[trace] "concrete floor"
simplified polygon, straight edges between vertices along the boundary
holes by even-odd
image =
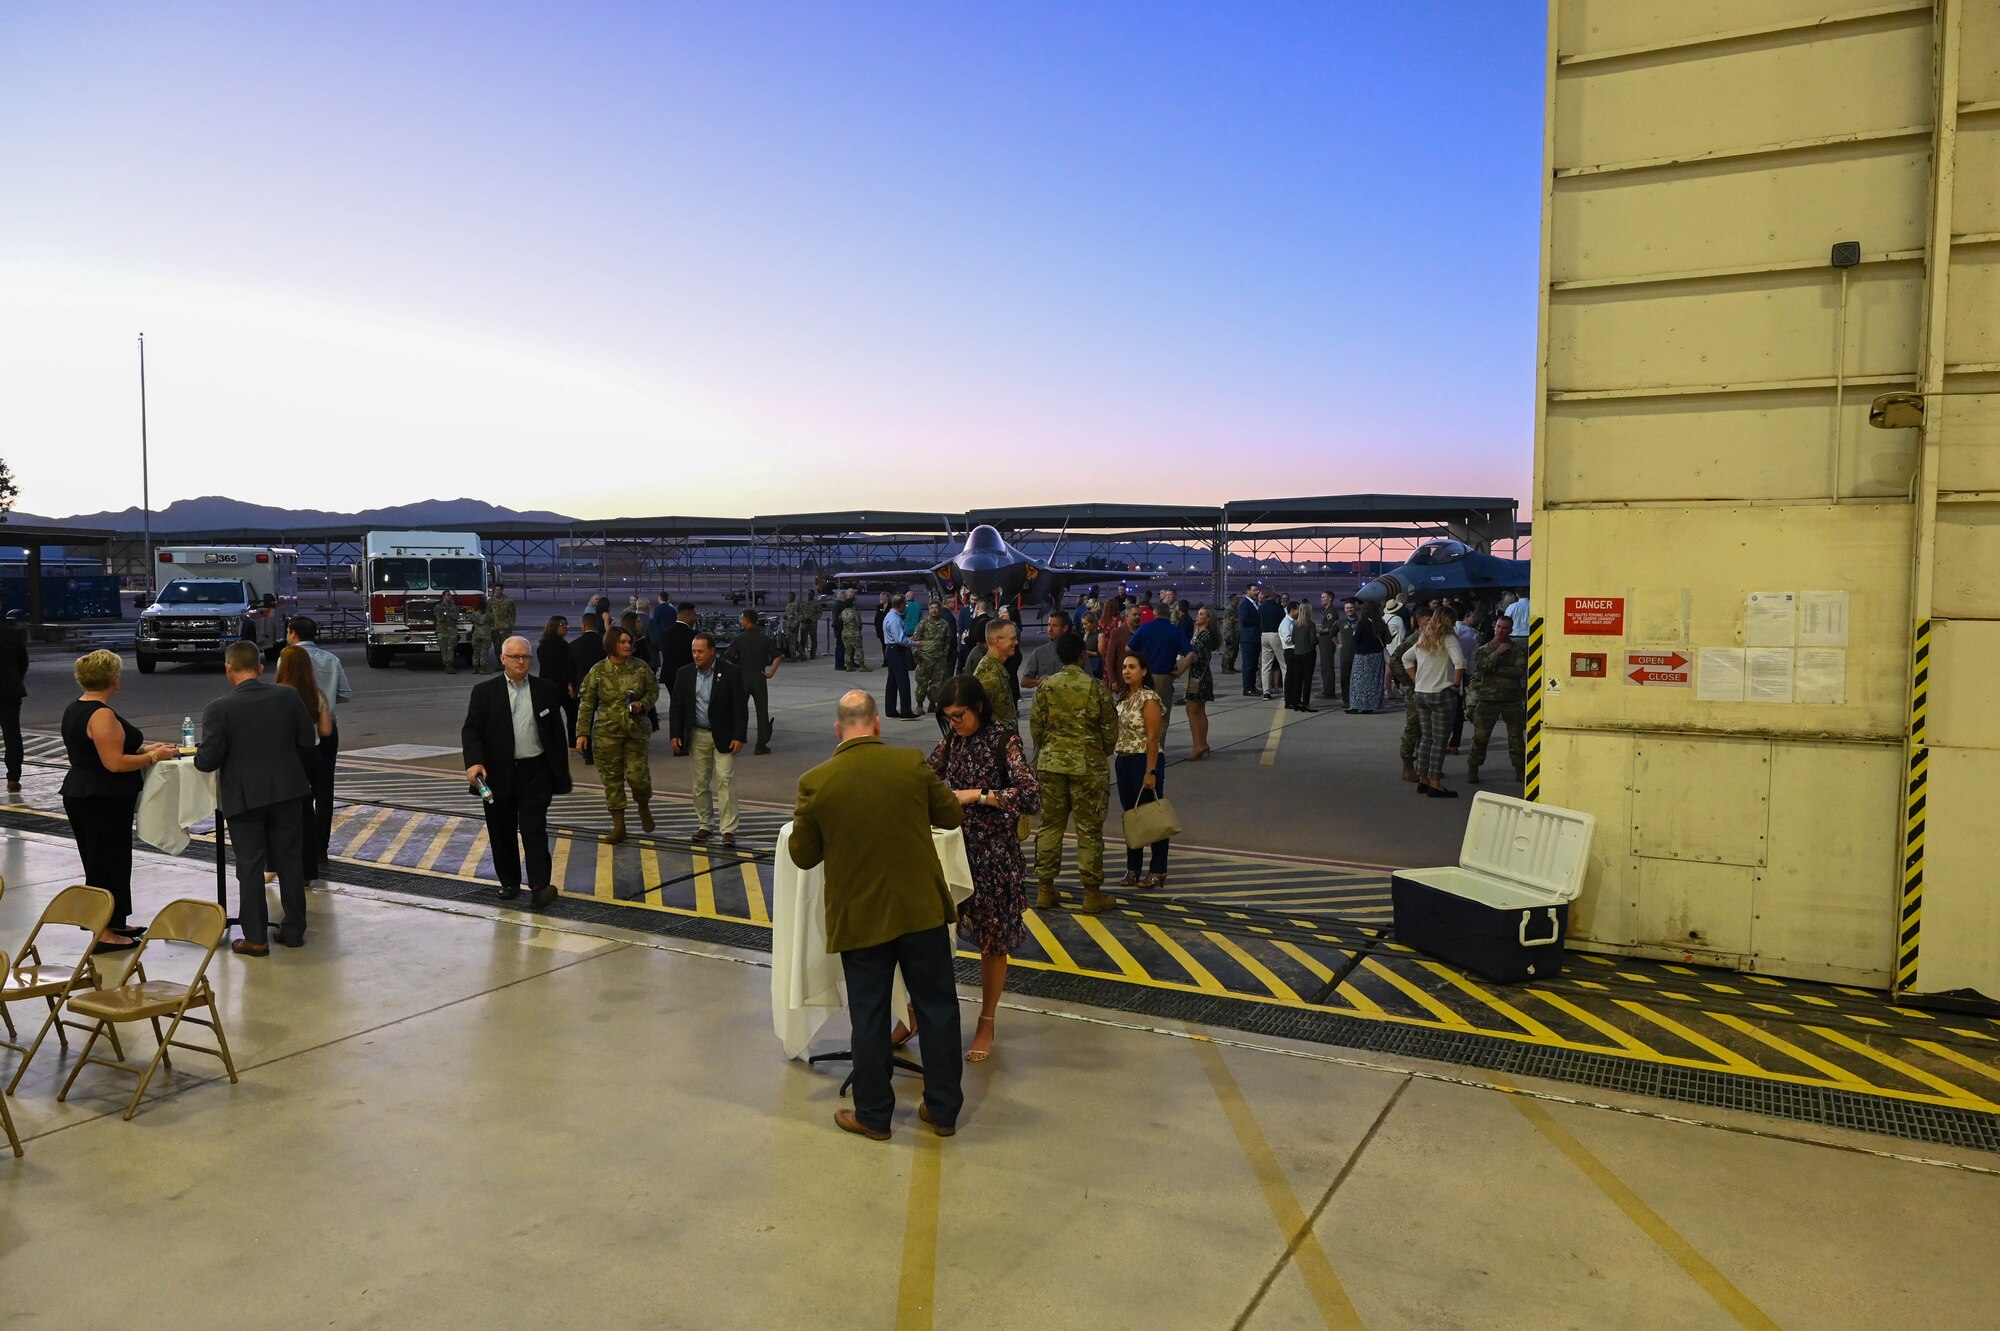
[[[28,1154],[0,1159],[0,1305],[18,1322],[165,1327],[882,1327],[1855,1328],[1990,1325],[2000,1286],[1989,1237],[2000,1224],[2000,1160],[1956,1152],[1929,1162],[1883,1153],[1881,1140],[1715,1113],[1708,1125],[1666,1119],[1652,1102],[1583,1106],[1532,1084],[1505,1095],[1458,1069],[1369,1065],[1320,1047],[1247,1042],[1227,1032],[1160,1030],[1040,1003],[1003,1012],[998,1054],[970,1072],[961,1135],[941,1142],[915,1122],[906,1080],[893,1142],[871,1144],[832,1127],[839,1073],[784,1062],[771,1032],[765,957],[599,929],[545,929],[530,918],[341,888],[313,895],[310,946],[257,962],[223,955],[214,971],[242,1083],[206,1079],[220,1068],[191,1054],[131,1124],[119,1120],[129,1080],[90,1068],[65,1106],[52,1099],[68,1064],[45,1049],[11,1102]],[[76,876],[74,853],[60,837],[0,834],[0,947],[15,948],[49,895]],[[213,890],[200,866],[142,855],[137,919],[170,898]]]

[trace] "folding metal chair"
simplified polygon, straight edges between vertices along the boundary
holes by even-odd
[[[73,995],[66,1004],[70,1012],[95,1020],[89,1039],[56,1099],[63,1102],[83,1066],[92,1063],[137,1075],[140,1081],[123,1116],[129,1122],[155,1072],[163,1063],[171,1067],[168,1049],[170,1045],[215,1056],[223,1062],[232,1085],[238,1081],[211,986],[204,975],[228,929],[224,908],[212,901],[182,899],[168,903],[153,920],[127,974],[127,982],[115,988],[91,990]],[[98,1034],[110,1033],[115,1044],[115,1024],[142,1020],[150,1022],[159,1045],[152,1059],[143,1070],[124,1063],[91,1056]],[[155,943],[187,943],[203,949],[201,960],[189,984],[146,979],[142,955]],[[215,1050],[174,1040],[184,1021],[211,1029],[218,1042]],[[205,1019],[189,1014],[204,1007],[210,1015]],[[163,1033],[159,1019],[169,1016],[173,1019]]]
[[[3,1131],[15,1157],[20,1158],[23,1153],[22,1145],[15,1128],[4,1096],[0,1096],[0,1131]],[[7,955],[0,951],[0,974],[6,974],[9,969]],[[0,890],[4,890],[4,885],[0,883]],[[4,1008],[0,1008],[0,1012],[4,1012]]]
[[[19,1037],[9,1014],[6,1022],[10,1038],[0,1041],[1,1046],[25,1055],[7,1086],[5,1094],[13,1095],[25,1071],[52,1027],[56,1030],[60,1047],[67,1052],[66,1026],[82,1031],[90,1028],[63,1018],[63,1004],[73,992],[97,986],[102,981],[91,952],[108,923],[116,904],[110,891],[99,888],[75,884],[62,890],[49,902],[11,966],[0,970],[0,1015],[7,1015],[8,1004],[40,998],[47,1004],[47,1015],[33,1041],[25,1046],[15,1042]],[[39,936],[47,927],[70,927],[85,932],[84,950],[74,966],[44,961]],[[114,1051],[124,1057],[113,1033]]]

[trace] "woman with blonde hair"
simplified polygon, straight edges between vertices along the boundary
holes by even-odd
[[[1411,673],[1421,736],[1415,761],[1419,793],[1433,797],[1457,798],[1457,792],[1443,787],[1442,773],[1454,699],[1464,680],[1467,663],[1448,614],[1434,613],[1426,620],[1414,643],[1399,658]]]
[[[113,951],[136,946],[140,930],[130,929],[133,822],[146,768],[177,755],[177,746],[164,743],[144,744],[142,732],[119,716],[110,705],[119,688],[123,662],[115,652],[99,649],[77,659],[73,672],[82,694],[64,710],[61,732],[70,765],[62,786],[63,804],[82,864],[86,883],[110,892],[115,902],[111,922],[92,950]]]

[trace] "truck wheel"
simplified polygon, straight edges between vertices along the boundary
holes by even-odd
[[[366,663],[371,668],[379,669],[388,667],[392,659],[392,653],[386,648],[369,645],[366,649]]]
[[[140,652],[137,656],[137,666],[140,673],[150,675],[155,672],[157,661],[155,657]]]

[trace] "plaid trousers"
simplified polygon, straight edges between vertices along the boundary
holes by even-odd
[[[1416,769],[1420,777],[1435,780],[1442,778],[1447,738],[1451,720],[1453,695],[1449,689],[1433,693],[1417,692],[1415,696],[1421,732],[1415,760]]]

